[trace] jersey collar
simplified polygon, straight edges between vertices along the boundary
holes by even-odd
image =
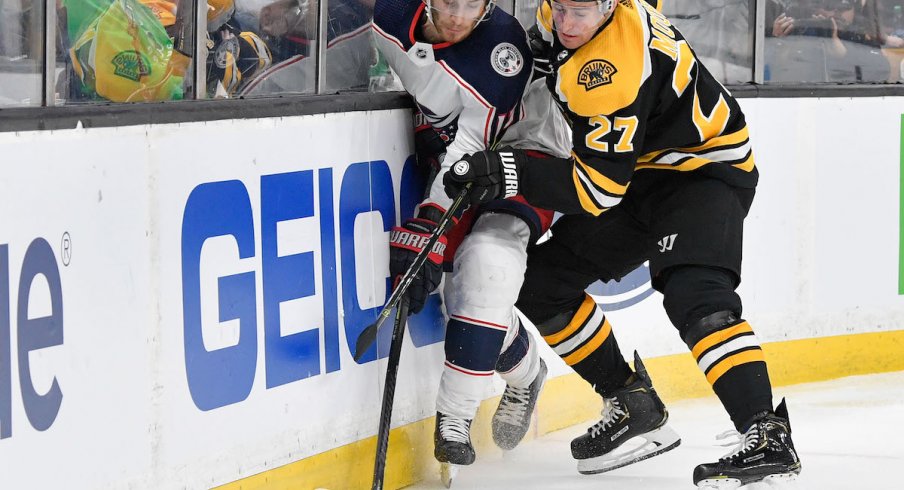
[[[422,2],[414,14],[409,30],[409,39],[412,46],[418,42],[415,38],[415,31],[427,5]],[[444,42],[442,43],[438,43],[432,44],[434,50],[442,49],[452,45],[450,42]]]

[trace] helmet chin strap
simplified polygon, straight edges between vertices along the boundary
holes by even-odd
[[[614,10],[615,6],[615,0],[595,0],[598,5],[599,11],[603,16],[601,23],[606,22],[612,14]]]
[[[592,0],[597,3],[599,12],[605,14],[606,19],[614,8],[615,4],[615,0]],[[578,0],[576,1],[582,1]]]
[[[430,23],[435,25],[433,21],[432,14],[433,9],[432,4],[432,0],[423,0],[426,6],[426,13],[427,21]]]

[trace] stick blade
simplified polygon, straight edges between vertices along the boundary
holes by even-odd
[[[356,341],[355,350],[353,354],[353,357],[356,362],[359,362],[366,352],[372,346],[376,339],[380,322],[375,322],[364,329],[358,337]]]

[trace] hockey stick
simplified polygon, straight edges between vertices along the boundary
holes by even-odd
[[[383,397],[378,432],[372,490],[382,490],[388,443],[388,439],[391,426],[391,419],[400,354],[407,322],[408,310],[408,300],[405,296],[400,302],[396,314],[389,354],[385,379]]]
[[[471,189],[471,183],[467,183],[461,190],[449,208],[440,219],[435,230],[429,237],[426,245],[418,254],[409,268],[402,277],[378,316],[375,322],[364,329],[357,339],[353,356],[358,362],[375,341],[380,328],[391,312],[398,304],[418,273],[441,235],[449,229],[458,210],[465,201]]]
[[[184,77],[195,54],[195,26],[194,19],[197,15],[198,0],[178,0],[174,23],[170,29],[173,36],[173,49],[168,68],[175,76]]]

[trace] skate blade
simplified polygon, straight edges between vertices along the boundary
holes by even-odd
[[[658,429],[636,436],[632,440],[643,439],[647,440],[639,446],[625,452],[618,453],[624,446],[618,448],[614,451],[598,457],[578,460],[578,472],[582,474],[596,474],[606,472],[653,457],[671,450],[679,446],[681,441],[680,436],[672,429],[667,424]]]
[[[721,478],[719,479],[704,479],[697,483],[697,488],[703,490],[733,490],[741,488],[741,481],[733,478]]]
[[[798,488],[797,480],[798,478],[798,473],[784,473],[782,474],[776,474],[765,477],[761,482],[767,483],[770,488],[780,488],[785,489]]]
[[[440,477],[443,484],[446,488],[451,488],[454,479],[457,475],[459,470],[459,465],[448,463],[440,463]]]
[[[713,490],[757,489],[770,488],[796,488],[796,482],[798,475],[795,473],[781,473],[767,476],[760,480],[750,482],[743,484],[741,480],[733,478],[723,478],[702,480],[696,484],[698,489]]]

